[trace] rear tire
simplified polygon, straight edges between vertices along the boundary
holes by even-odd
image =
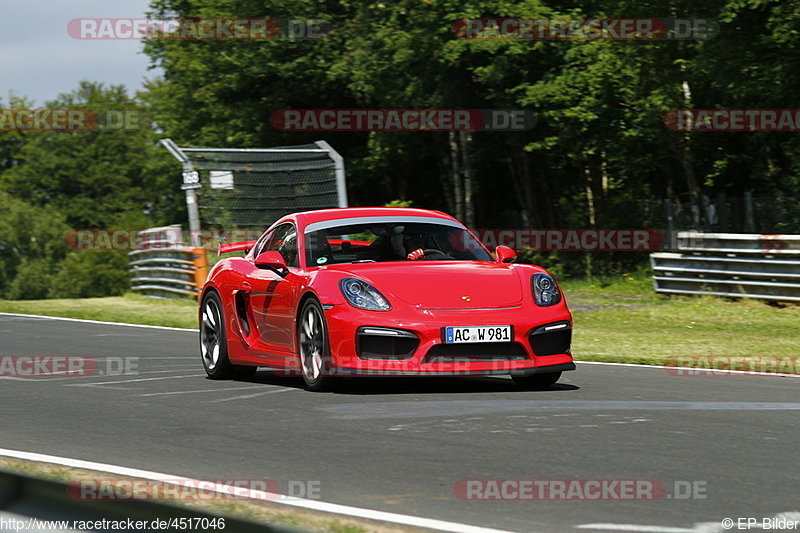
[[[310,297],[302,307],[297,325],[298,352],[302,377],[306,388],[311,391],[318,392],[333,390],[339,383],[338,379],[329,375],[332,367],[329,344],[328,331],[322,307],[316,299]]]
[[[563,372],[552,372],[554,373],[537,374],[522,376],[512,376],[513,381],[521,388],[526,390],[535,389],[543,389],[548,388],[555,384],[560,378]]]
[[[209,378],[214,379],[246,379],[252,377],[258,368],[256,366],[232,365],[228,357],[227,344],[227,333],[225,325],[225,317],[222,303],[220,297],[215,291],[211,290],[205,295],[201,304],[200,333],[200,347],[203,366]]]

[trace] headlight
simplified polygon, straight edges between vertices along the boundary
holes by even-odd
[[[358,308],[376,311],[383,311],[390,310],[391,306],[388,302],[376,289],[366,282],[356,278],[349,277],[340,280],[340,288],[344,296],[350,304]]]
[[[536,304],[540,306],[551,306],[561,302],[561,294],[557,285],[552,277],[546,274],[538,273],[533,275],[532,280],[533,290]]]

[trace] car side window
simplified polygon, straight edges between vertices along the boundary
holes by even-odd
[[[267,232],[259,238],[259,239],[256,243],[253,248],[253,258],[257,258],[260,253],[267,250],[265,250],[265,246],[270,239],[274,232]]]
[[[262,251],[279,251],[286,261],[287,266],[294,267],[298,267],[297,235],[295,226],[291,223],[285,223],[277,227],[272,233],[271,237]]]

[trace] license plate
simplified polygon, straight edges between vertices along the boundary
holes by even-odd
[[[500,326],[453,326],[445,327],[445,343],[449,344],[460,343],[499,342],[510,342],[512,339],[512,326],[508,325]]]

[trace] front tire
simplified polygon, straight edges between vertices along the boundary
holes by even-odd
[[[303,305],[297,325],[298,350],[302,377],[307,389],[316,392],[332,390],[337,383],[337,379],[329,375],[332,367],[331,363],[327,325],[324,316],[322,307],[316,299],[310,298]]]
[[[538,389],[546,389],[553,385],[560,379],[562,372],[552,372],[554,373],[536,374],[525,376],[512,376],[513,381],[517,384],[517,386],[525,390]]]
[[[211,290],[205,295],[201,304],[200,328],[200,346],[203,365],[208,377],[212,379],[246,379],[253,376],[257,369],[253,366],[232,365],[228,357],[227,344],[227,333],[225,325],[225,317],[222,303],[220,297],[215,291]]]

